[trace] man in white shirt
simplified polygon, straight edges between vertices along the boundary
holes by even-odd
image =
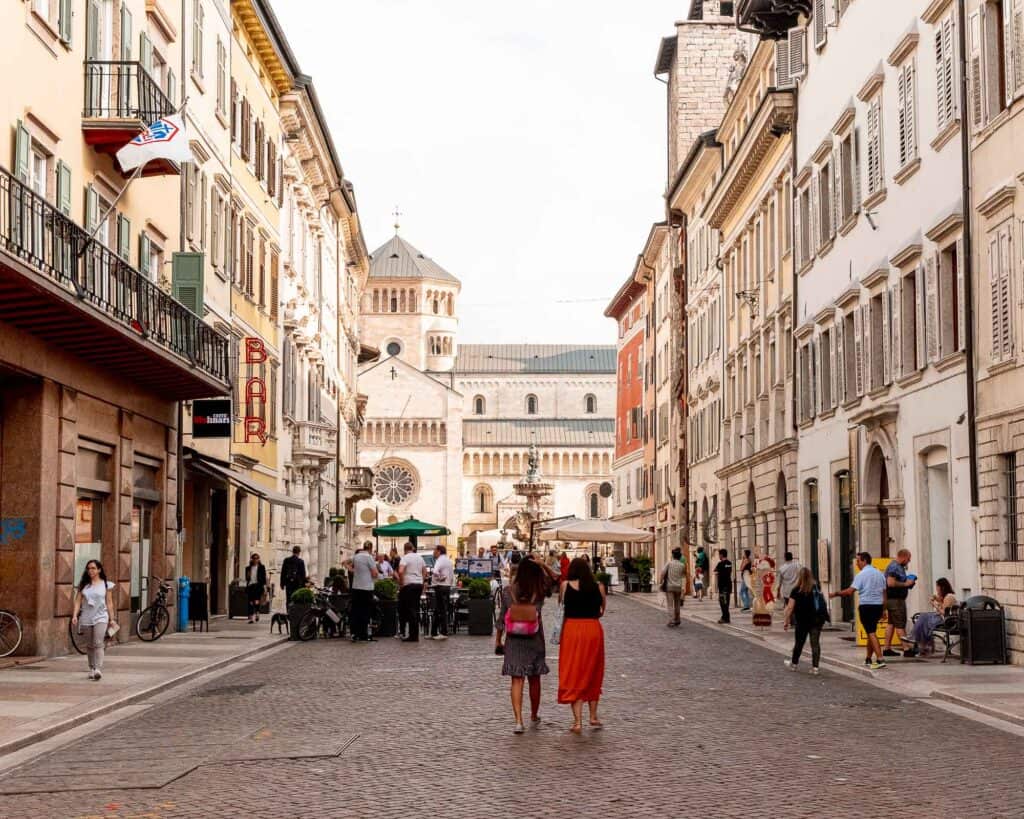
[[[374,581],[379,574],[371,552],[373,543],[367,542],[364,547],[352,558],[346,561],[346,565],[353,572],[351,606],[352,642],[370,642],[369,629],[373,603]]]
[[[425,572],[425,562],[416,552],[416,548],[410,541],[404,545],[404,554],[400,562],[398,573],[400,586],[399,599],[399,616],[400,632],[408,629],[407,635],[401,638],[403,642],[419,642],[419,612]]]
[[[446,640],[448,636],[448,627],[450,594],[454,579],[454,568],[452,562],[446,553],[446,547],[442,545],[437,545],[434,550],[435,561],[432,574],[431,583],[434,593],[434,614],[431,629],[431,637],[435,640]]]

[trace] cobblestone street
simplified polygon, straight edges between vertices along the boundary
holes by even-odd
[[[825,670],[820,678],[785,670],[777,653],[693,623],[667,630],[660,611],[613,596],[606,621],[609,660],[603,704],[604,732],[569,735],[567,709],[555,705],[557,661],[545,683],[542,727],[515,737],[499,662],[486,639],[461,636],[443,643],[354,645],[336,641],[293,645],[87,736],[0,778],[1,813],[11,817],[403,817],[688,816],[745,817],[761,812],[776,816],[1021,816],[1024,799],[1017,777],[1024,742],[1015,736]]]

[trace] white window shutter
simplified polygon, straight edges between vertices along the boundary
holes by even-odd
[[[926,315],[925,321],[927,346],[927,359],[930,363],[939,357],[939,346],[938,342],[939,336],[938,273],[938,254],[936,253],[926,259],[926,301],[925,305]]]
[[[808,234],[810,239],[807,258],[809,260],[815,257],[820,244],[821,231],[820,228],[820,214],[818,201],[819,175],[816,168],[810,181],[809,192],[809,209],[810,227]]]
[[[829,334],[829,344],[826,354],[828,356],[830,377],[830,396],[829,409],[834,408],[838,403],[838,369],[836,365],[836,343],[837,337],[834,323],[832,330]]]
[[[980,12],[975,12],[969,16],[968,31],[968,58],[970,90],[970,117],[973,128],[979,128],[984,122],[984,93],[981,51],[982,16]]]
[[[937,118],[937,127],[940,132],[948,123],[948,116],[947,103],[949,92],[946,82],[946,74],[947,62],[945,56],[945,40],[944,23],[935,28],[934,45],[936,78]]]
[[[872,334],[872,302],[870,298],[860,309],[862,313],[862,364],[864,373],[863,378],[864,392],[870,392],[879,386],[875,381],[873,375],[874,358],[871,338]]]
[[[834,334],[835,334],[836,362],[836,380],[837,388],[835,393],[836,403],[846,403],[848,386],[846,382],[845,351],[845,318],[837,317]]]
[[[813,353],[810,364],[811,368],[811,381],[812,415],[816,416],[825,409],[823,399],[823,386],[820,382],[821,364],[821,336],[811,338],[811,349]]]
[[[863,310],[859,305],[854,308],[854,330],[855,368],[856,393],[858,397],[863,396],[865,391],[864,366]]]
[[[898,163],[901,168],[906,165],[910,158],[907,113],[907,101],[906,72],[901,67],[898,72],[897,87],[897,123],[896,121],[898,140]]]
[[[840,164],[841,160],[838,148],[834,148],[832,155],[832,161],[830,166],[831,176],[831,200],[830,205],[831,209],[830,232],[830,237],[835,238],[837,231],[837,226],[841,219],[841,213],[842,211],[840,193],[842,175],[840,169]]]
[[[806,51],[807,33],[806,28],[795,28],[790,30],[788,34],[790,63],[789,74],[791,81],[804,76],[806,72]]]
[[[799,270],[803,267],[806,256],[806,250],[803,246],[802,238],[803,234],[802,231],[801,208],[800,204],[801,200],[801,191],[797,190],[795,200],[793,207],[792,216],[794,224],[794,232],[796,237],[794,251],[796,269]]]
[[[860,141],[861,131],[859,127],[855,127],[852,132],[853,166],[852,178],[853,182],[853,210],[855,213],[860,211],[861,205],[861,173],[860,150]]]
[[[800,346],[797,350],[797,357],[794,375],[794,387],[796,398],[797,423],[804,422],[806,416],[806,409],[804,393],[803,394],[802,363],[806,348]]]
[[[1014,56],[1014,94],[1019,95],[1024,93],[1024,0],[1014,0],[1013,4],[1012,21],[1014,46],[1013,50]]]
[[[902,316],[902,277],[893,286],[889,293],[891,301],[890,311],[891,315],[892,341],[892,380],[897,380],[901,378],[903,373],[902,338],[901,334]]]
[[[789,37],[776,41],[775,48],[776,88],[790,88],[793,84],[793,79],[790,72],[790,44]]]
[[[911,161],[917,157],[916,108],[916,59],[911,56],[904,68],[905,82],[907,143],[908,153],[907,162]]]
[[[1014,353],[1014,333],[1012,317],[1012,282],[1013,268],[1011,250],[1011,235],[1009,222],[999,230],[999,259],[1000,273],[999,298],[1001,341],[1002,354],[1004,358],[1012,357]]]
[[[816,48],[820,48],[825,45],[827,36],[826,0],[814,0],[813,12],[814,40],[814,44]]]
[[[867,173],[868,179],[868,195],[874,194],[881,188],[882,172],[881,162],[880,113],[880,101],[877,97],[870,102],[867,112],[867,137],[868,143],[867,147],[868,165]]]
[[[891,291],[887,290],[881,294],[882,314],[882,378],[883,384],[888,385],[892,383],[892,341],[891,337],[892,327]]]
[[[1012,10],[1013,0],[1002,0],[1003,43],[1004,49],[1005,96],[1006,106],[1011,105],[1015,94],[1015,72],[1014,65],[1016,58],[1014,51],[1014,41],[1013,16]]]
[[[967,310],[965,284],[965,260],[963,240],[959,239],[956,245],[956,255],[957,273],[955,286],[956,288],[957,314],[955,318],[957,325],[958,350],[966,350],[966,314]]]
[[[915,309],[916,313],[915,322],[916,334],[915,338],[916,358],[917,369],[924,369],[927,365],[927,346],[926,342],[927,332],[926,328],[925,289],[925,268],[923,264],[919,264],[915,271]]]

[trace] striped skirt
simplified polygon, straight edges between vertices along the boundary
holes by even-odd
[[[564,621],[559,650],[559,679],[558,702],[563,704],[578,701],[596,702],[600,699],[604,675],[605,653],[603,629],[599,619],[586,619],[568,618]]]

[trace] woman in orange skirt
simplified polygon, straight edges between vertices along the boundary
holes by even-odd
[[[560,599],[564,607],[564,619],[560,642],[558,703],[571,704],[574,720],[571,732],[578,734],[582,733],[583,702],[589,705],[589,725],[595,730],[603,727],[597,713],[604,675],[605,654],[603,629],[600,622],[606,607],[606,592],[604,586],[595,580],[588,562],[580,557],[570,563],[567,578],[561,583]]]

